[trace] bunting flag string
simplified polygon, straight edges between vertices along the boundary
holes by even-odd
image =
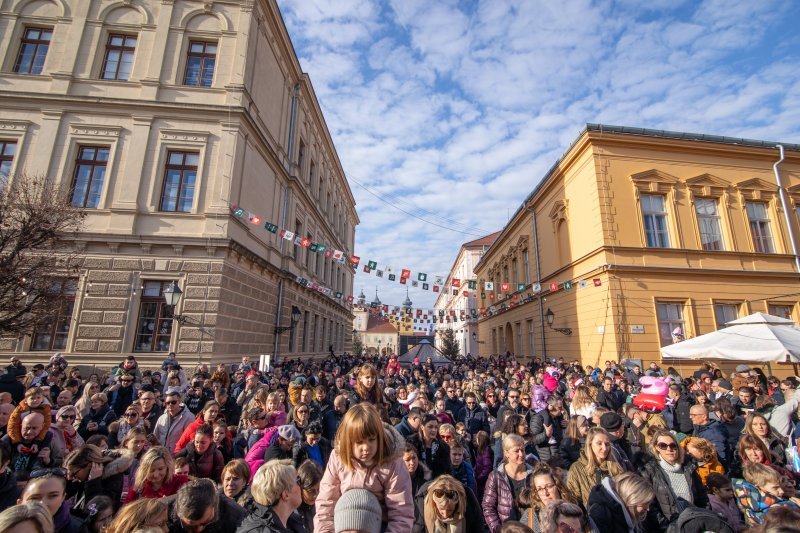
[[[458,297],[478,299],[479,289],[481,300],[502,300],[510,302],[493,304],[489,309],[523,303],[542,292],[542,287],[539,283],[534,284],[486,281],[481,284],[479,280],[453,278],[417,271],[413,274],[411,269],[405,268],[396,269],[389,265],[384,265],[373,259],[367,259],[361,270],[366,274],[373,274],[377,277],[427,291]],[[317,253],[328,259],[351,266],[357,274],[361,258],[355,255],[349,256],[343,251],[324,243],[314,242],[307,236],[298,235],[267,220],[262,226],[270,233],[274,234],[294,245],[305,248],[311,253]],[[602,281],[596,277],[590,280],[569,280],[562,282],[551,282],[546,286],[550,293],[602,286]],[[353,298],[314,282],[298,276],[297,282],[333,298],[353,303]],[[230,205],[231,212],[238,218],[247,219],[250,224],[261,226],[264,218],[238,205]]]

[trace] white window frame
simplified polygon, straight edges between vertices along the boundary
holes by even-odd
[[[741,312],[741,302],[714,302],[714,316],[717,329],[722,329],[726,327],[726,323],[740,318]],[[733,316],[728,316],[731,310],[733,311]]]
[[[660,194],[641,194],[640,199],[642,219],[645,235],[645,246],[648,248],[671,248],[668,211],[667,210],[667,199],[666,195]],[[650,244],[649,234],[647,221],[648,217],[652,217],[654,221],[662,218],[664,227],[660,230],[656,230],[654,236],[657,240],[656,244]],[[654,198],[659,198],[662,203],[660,211],[653,210],[651,205]],[[659,239],[659,235],[663,237],[665,243]]]
[[[722,229],[721,219],[719,211],[719,200],[716,198],[697,198],[694,200],[695,206],[695,212],[698,223],[698,233],[700,237],[700,244],[702,249],[708,251],[725,251],[725,244]],[[703,223],[704,221],[711,225],[716,232],[719,244],[719,248],[707,248],[703,241],[703,235],[713,235],[712,233],[703,233]],[[700,209],[701,204],[710,205],[714,206],[714,215],[701,214]]]
[[[751,237],[751,241],[754,253],[772,254],[776,252],[774,236],[772,230],[768,202],[749,200],[745,202],[745,212],[748,223],[748,227]],[[754,219],[751,215],[751,207],[759,206],[764,208],[763,218]],[[765,242],[769,250],[759,250],[757,244],[757,238],[761,243],[761,248]],[[754,224],[757,226],[759,235],[753,232]]]
[[[672,332],[677,326],[681,327],[684,338],[688,338],[686,327],[686,301],[664,300],[656,300],[656,311],[657,331],[660,346],[666,346],[672,344]],[[661,306],[675,306],[671,308],[678,311],[678,316],[662,318],[660,311]],[[669,335],[669,342],[664,342],[666,338],[662,336],[662,326],[665,326]],[[669,312],[670,308],[664,308]]]

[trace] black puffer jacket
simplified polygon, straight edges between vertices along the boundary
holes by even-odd
[[[638,524],[634,524],[632,519],[617,493],[615,485],[612,479],[607,477],[598,485],[594,486],[589,496],[587,507],[589,516],[598,530],[604,533],[634,533],[639,531]]]
[[[236,530],[236,533],[292,533],[292,530],[285,527],[275,513],[269,507],[263,506],[254,502],[254,511],[244,518],[244,519]]]
[[[1,512],[10,507],[14,506],[21,495],[21,491],[18,487],[15,474],[10,469],[6,469],[0,476],[0,512]]]
[[[635,463],[636,470],[640,472],[643,477],[652,484],[656,494],[656,498],[651,505],[646,522],[650,530],[657,531],[666,531],[668,525],[677,519],[682,509],[679,508],[678,499],[670,485],[667,476],[660,466],[658,460],[649,454],[642,453],[637,456]],[[693,505],[703,508],[709,508],[709,502],[707,493],[693,465],[688,460],[682,468],[693,497]]]
[[[549,411],[546,409],[532,416],[530,426],[531,436],[536,447],[536,451],[541,461],[546,462],[559,456],[559,445],[563,437],[563,429],[561,425],[561,417],[553,417]],[[546,436],[545,426],[552,426],[552,438],[556,441],[550,445],[550,437]]]
[[[118,418],[109,405],[103,405],[98,411],[90,410],[82,419],[78,429],[78,432],[84,440],[88,440],[92,436],[96,434],[108,435],[108,426]],[[93,431],[88,430],[88,426],[89,422],[93,422],[97,423],[97,429]]]

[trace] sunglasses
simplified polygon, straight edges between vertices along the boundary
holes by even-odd
[[[66,420],[74,420],[76,419],[76,415],[61,415],[61,417],[59,418]]]
[[[179,403],[178,400],[168,400],[164,402],[166,406],[167,405],[174,405]]]
[[[445,498],[449,500],[455,500],[458,498],[458,494],[456,491],[443,489],[434,489],[433,492],[434,497],[438,499]]]
[[[138,414],[133,412],[128,412],[130,413],[125,413],[124,416],[126,418],[134,417],[138,416]]]
[[[678,449],[678,445],[674,442],[670,443],[658,442],[656,445],[659,450],[668,450],[675,451]]]
[[[62,468],[45,468],[41,469],[37,469],[33,470],[30,474],[29,479],[33,479],[42,477],[51,476],[66,478],[67,474],[66,470]]]

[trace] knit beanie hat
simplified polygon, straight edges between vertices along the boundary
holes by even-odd
[[[343,531],[362,531],[370,533],[380,533],[382,524],[382,509],[376,496],[366,489],[350,489],[343,494],[335,505],[334,518],[335,533],[339,533]]]

